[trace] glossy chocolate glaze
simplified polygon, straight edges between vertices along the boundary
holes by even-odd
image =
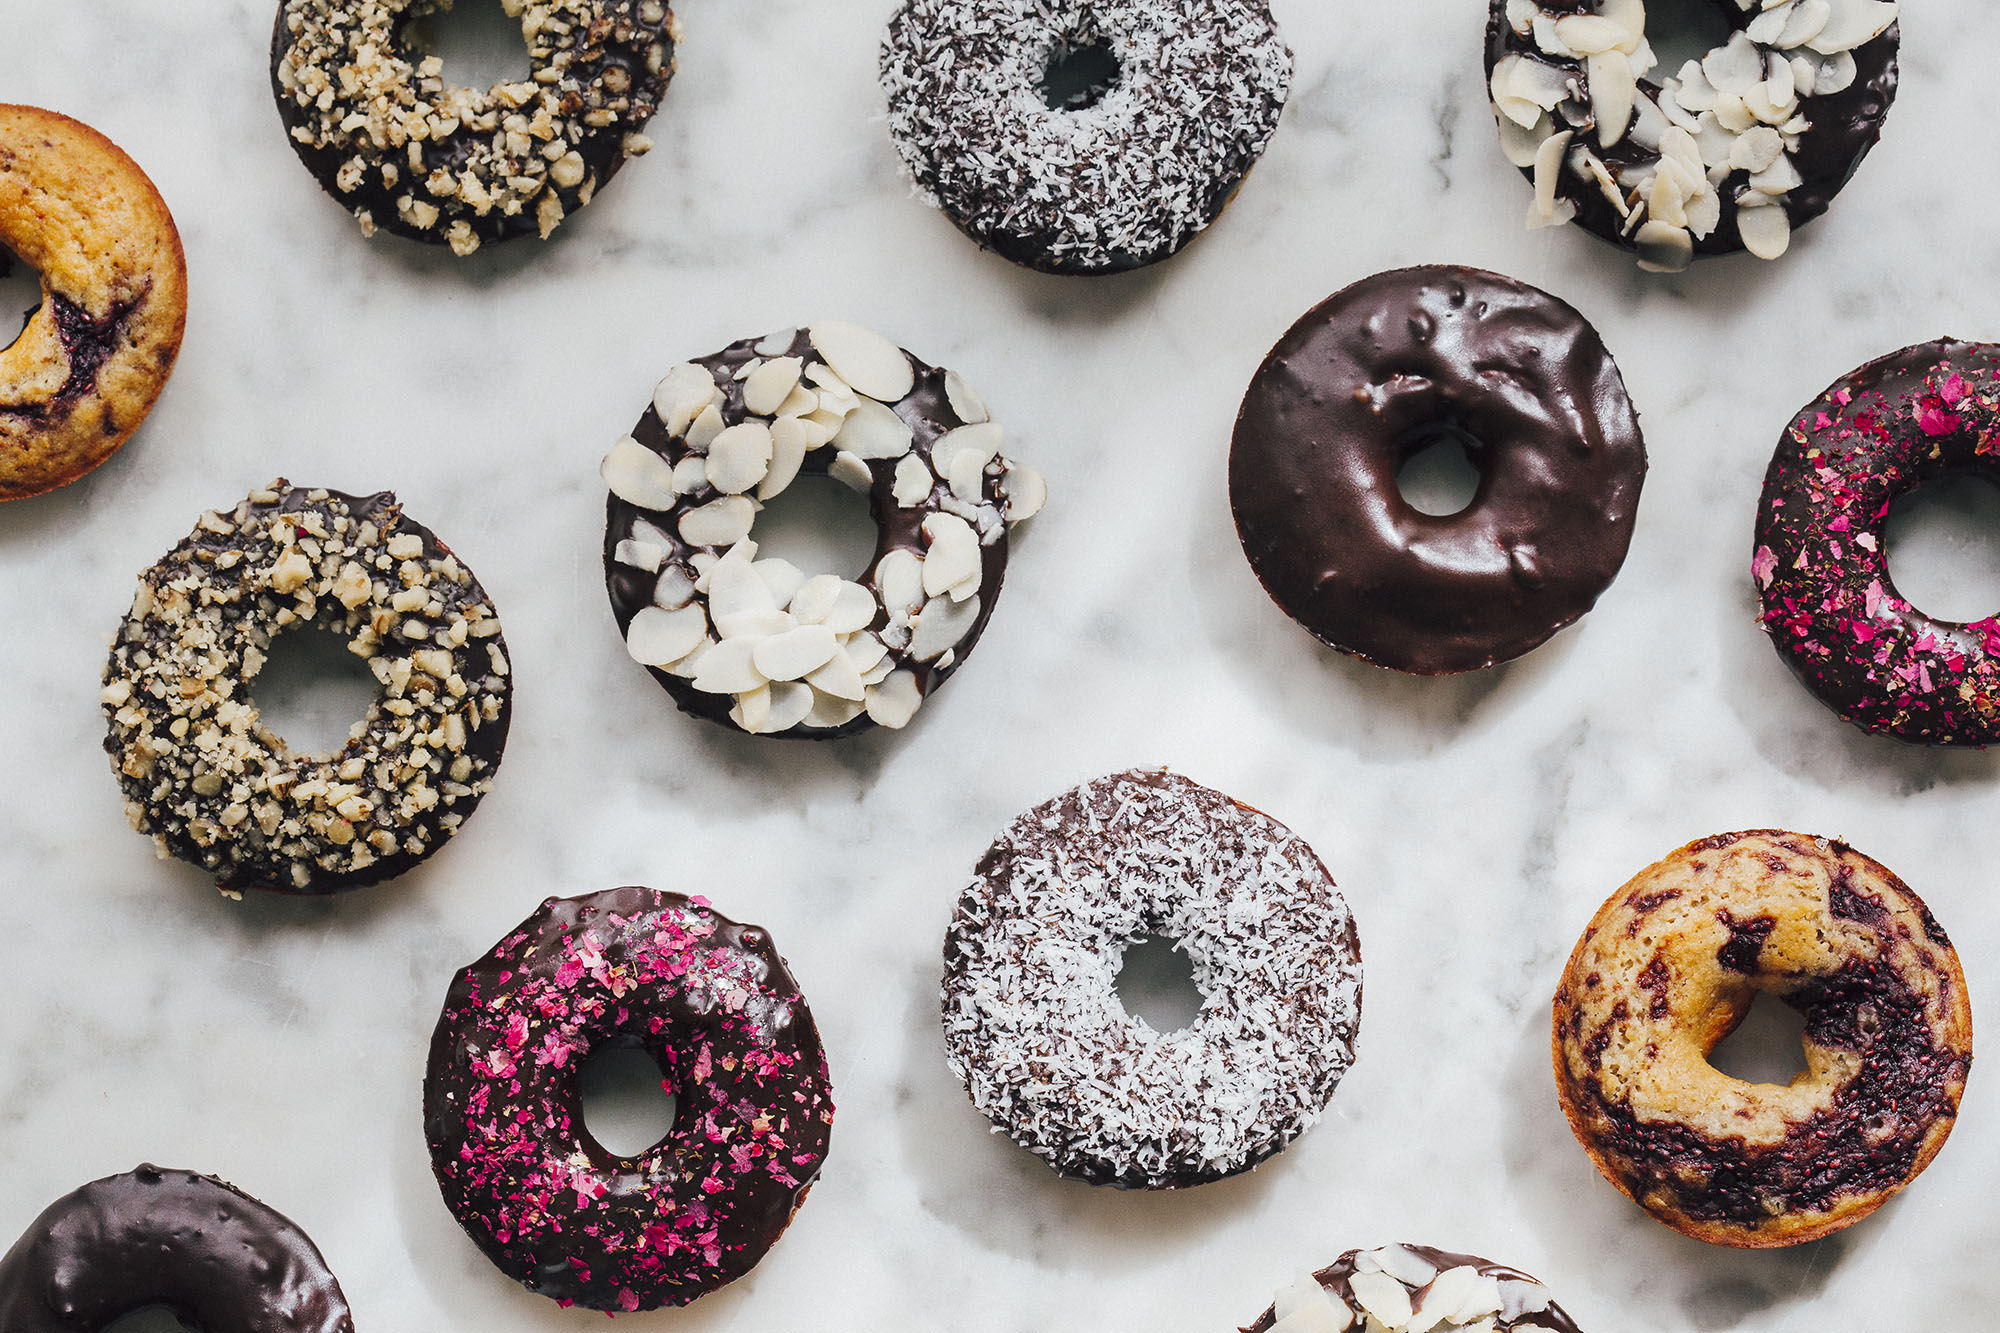
[[[1552,1303],[1540,1311],[1527,1311],[1506,1303],[1512,1284],[1539,1284],[1538,1280],[1525,1272],[1478,1257],[1420,1245],[1405,1244],[1401,1247],[1421,1257],[1441,1271],[1466,1265],[1499,1281],[1504,1303],[1498,1328],[1504,1333],[1536,1328],[1565,1333],[1581,1333],[1577,1326],[1560,1306]],[[1357,1313],[1360,1305],[1353,1299],[1350,1281],[1355,1272],[1355,1259],[1359,1251],[1349,1250],[1328,1266],[1312,1274],[1322,1287]],[[1240,1333],[1267,1333],[1276,1324],[1275,1308],[1267,1308],[1252,1324],[1242,1329]]]
[[[658,576],[615,560],[617,544],[631,536],[635,520],[654,522],[676,543],[667,560],[684,562],[696,549],[681,542],[674,524],[613,494],[609,494],[602,556],[607,589],[621,638],[638,612],[651,603]],[[878,534],[876,547],[864,572],[806,570],[805,574],[834,573],[874,589],[874,573],[885,555],[900,549],[922,556],[927,548],[922,532],[923,520],[935,511],[935,500],[951,494],[948,484],[936,480],[930,497],[914,507],[899,506],[894,495],[896,459],[867,461],[873,482],[866,501]],[[896,649],[891,652],[901,668],[913,672],[921,696],[926,699],[967,661],[997,606],[1008,559],[1008,535],[1004,526],[995,540],[981,545],[980,612],[955,648],[950,666],[914,660]],[[912,391],[890,407],[914,432],[914,453],[926,459],[946,433],[965,424],[951,406],[945,388],[946,370],[930,366],[905,350],[916,374]],[[770,351],[764,338],[748,338],[692,363],[709,370],[726,398],[719,411],[728,424],[748,418],[737,370],[745,364],[777,354],[817,360],[807,330],[799,329],[788,348]],[[647,669],[682,712],[736,729],[728,716],[735,697],[696,690],[689,680],[651,666]],[[684,440],[671,436],[650,402],[632,430],[634,440],[674,464],[689,454]],[[795,739],[825,740],[865,731],[875,725],[865,712],[839,728],[795,728],[775,735]],[[825,446],[807,454],[799,475],[825,477],[836,453]],[[871,628],[880,630],[888,619],[879,606]],[[990,478],[984,482],[990,499],[997,493],[997,482]],[[712,497],[705,490],[690,498],[702,503]],[[767,503],[783,504],[782,494]]]
[[[0,1328],[9,1333],[97,1333],[133,1311],[161,1305],[202,1333],[353,1333],[354,1326],[340,1286],[311,1240],[286,1217],[223,1181],[204,1175],[143,1165],[132,1172],[91,1182],[49,1206],[0,1261]]]
[[[433,1038],[424,1092],[425,1135],[444,1200],[475,1242],[503,1272],[551,1299],[613,1311],[685,1304],[747,1273],[785,1230],[826,1157],[833,1111],[825,1057],[810,1010],[766,931],[724,918],[698,899],[631,886],[578,898],[548,900],[490,953],[456,975]],[[614,1043],[636,1045],[654,1059],[678,1104],[673,1125],[664,1141],[628,1159],[603,1148],[583,1124],[579,1073],[593,1048]]]
[[[93,319],[78,304],[52,291],[45,297],[56,332],[67,359],[68,375],[64,383],[50,396],[23,403],[0,401],[0,414],[41,422],[64,414],[69,408],[95,388],[100,371],[123,340],[125,325],[146,294],[115,305],[103,318]],[[102,425],[107,434],[121,428],[108,411]]]
[[[1882,528],[1896,500],[1929,480],[1958,471],[2000,486],[2000,345],[1940,340],[1892,352],[1845,376],[1799,412],[1781,438],[1767,470],[1756,530],[1753,572],[1760,589],[1766,633],[1802,683],[1837,716],[1869,732],[1937,746],[1984,746],[2000,740],[2000,612],[1966,624],[1929,616],[1897,592],[1887,558]]]
[[[1893,24],[1879,37],[1854,51],[1857,69],[1854,82],[1840,93],[1804,99],[1803,109],[1812,125],[1789,158],[1805,180],[1786,195],[1782,206],[1794,230],[1823,214],[1878,140],[1898,85],[1899,24]],[[1577,205],[1576,224],[1625,251],[1637,249],[1620,216],[1600,190],[1564,170],[1557,193]],[[1506,0],[1489,0],[1484,70],[1490,83],[1494,66],[1507,54],[1519,54],[1552,67],[1576,70],[1581,62],[1560,60],[1539,51],[1532,38],[1515,33],[1506,19]],[[1739,209],[1730,193],[1723,193],[1721,219],[1708,236],[1692,238],[1696,256],[1737,253],[1743,249],[1734,220]],[[1607,150],[1591,139],[1592,150],[1615,173],[1624,168],[1650,166],[1659,156],[1623,139]],[[1745,28],[1762,12],[1758,6],[1745,10],[1732,0],[1707,0],[1708,6],[1734,32]],[[1596,13],[1593,0],[1537,0],[1543,9]],[[1656,99],[1661,87],[1654,77],[1639,80],[1640,91]],[[1679,70],[1656,67],[1655,75],[1676,76]],[[1532,182],[1532,167],[1521,171]]]
[[[1260,581],[1282,609],[1326,644],[1379,665],[1426,676],[1478,669],[1527,653],[1586,612],[1615,577],[1629,544],[1646,467],[1644,441],[1616,365],[1591,326],[1569,305],[1513,279],[1473,269],[1433,266],[1379,273],[1339,292],[1301,318],[1269,354],[1250,385],[1236,424],[1230,460],[1231,501],[1241,542]],[[1399,466],[1443,435],[1458,435],[1482,478],[1470,506],[1456,516],[1426,516],[1403,499],[1396,483]]]
[[[414,195],[420,201],[442,205],[450,203],[427,192],[421,181],[440,169],[456,176],[465,169],[472,144],[494,136],[463,125],[451,135],[424,140],[418,147],[423,171],[413,181],[405,148],[384,155],[366,141],[365,131],[349,142],[317,148],[290,133],[311,123],[307,113],[281,82],[279,68],[290,45],[286,2],[279,0],[268,66],[272,87],[290,145],[326,193],[351,212],[367,209],[376,228],[426,244],[444,244],[449,221],[462,217],[483,243],[539,234],[539,221],[532,207],[509,215],[496,208],[484,214],[451,212],[435,226],[422,229],[401,216],[395,204],[398,198]],[[658,25],[637,25],[638,0],[600,0],[597,27],[602,36],[595,57],[573,64],[567,77],[585,85],[602,84],[607,71],[618,70],[645,107],[635,115],[614,116],[606,126],[588,130],[572,146],[583,159],[588,180],[601,190],[627,161],[623,140],[648,122],[671,80],[677,28],[670,7],[662,0],[664,16]],[[355,190],[343,191],[335,181],[340,171],[358,153],[371,164]],[[589,201],[574,186],[557,189],[567,215],[573,215]],[[661,73],[646,69],[646,48],[656,43],[666,49]],[[377,163],[391,160],[400,170],[397,185],[386,186]],[[622,43],[612,35],[614,20],[637,26],[636,36]],[[418,80],[420,88],[444,88],[450,80],[446,79]],[[572,93],[573,111],[583,110],[583,100]],[[404,55],[415,65],[423,55],[412,50]]]

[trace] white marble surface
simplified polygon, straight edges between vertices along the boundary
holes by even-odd
[[[831,1161],[796,1225],[752,1277],[688,1310],[632,1318],[657,1329],[1228,1329],[1292,1273],[1352,1246],[1405,1238],[1482,1252],[1539,1272],[1592,1331],[1959,1326],[1987,1305],[2000,1108],[1982,1065],[1939,1165],[1875,1218],[1825,1243],[1773,1255],[1707,1249],[1656,1226],[1599,1179],[1562,1125],[1546,1065],[1546,1002],[1575,932],[1623,878],[1690,837],[1772,823],[1846,837],[1908,878],[1959,941],[1982,1022],[2000,983],[1990,839],[2000,758],[1910,750],[1853,734],[1799,691],[1756,630],[1746,564],[1757,487],[1775,435],[1796,405],[1867,356],[1939,334],[2000,338],[1988,179],[1991,23],[1973,0],[1913,4],[1888,140],[1780,265],[1735,258],[1660,280],[1574,230],[1523,233],[1526,188],[1494,145],[1477,64],[1482,5],[1432,0],[1365,6],[1274,0],[1298,56],[1296,91],[1270,152],[1219,226],[1173,263],[1096,284],[1040,278],[981,255],[907,193],[884,135],[872,67],[889,0],[685,0],[683,66],[644,158],[547,246],[523,242],[464,262],[388,238],[367,244],[292,159],[264,82],[272,0],[0,0],[0,96],[62,109],[106,130],[152,172],[184,229],[195,301],[177,377],[125,453],[80,486],[0,510],[0,894],[0,1233],[82,1181],[148,1159],[227,1175],[305,1224],[341,1274],[364,1333],[597,1327],[511,1285],[462,1238],[430,1181],[417,1113],[424,1048],[448,977],[547,896],[637,881],[709,894],[730,914],[768,924],[809,992],[831,1054],[840,1109]],[[910,731],[813,748],[757,742],[685,720],[620,650],[597,575],[601,456],[671,361],[823,313],[858,319],[969,375],[1052,486],[979,653]],[[942,929],[969,865],[1010,815],[1084,777],[1131,764],[1167,764],[1274,813],[1318,847],[1356,909],[1368,981],[1359,1060],[1322,1125],[1255,1175],[1179,1196],[1127,1196],[1064,1183],[987,1129],[945,1069],[933,1016]],[[1317,647],[1258,592],[1229,526],[1223,460],[1237,399],[1264,350],[1309,303],[1375,269],[1428,260],[1485,265],[1548,287],[1602,328],[1642,412],[1654,462],[1629,563],[1594,615],[1523,662],[1475,677],[1421,682],[1366,670]],[[277,475],[354,490],[392,487],[476,567],[503,611],[519,680],[513,742],[496,791],[462,837],[417,874],[336,902],[228,901],[126,829],[100,743],[96,678],[136,575],[214,507]]]

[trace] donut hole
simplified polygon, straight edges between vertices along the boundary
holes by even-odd
[[[1778,997],[1759,991],[1740,1021],[1710,1052],[1709,1062],[1718,1072],[1747,1083],[1787,1085],[1808,1068],[1804,1051],[1806,1015]]]
[[[1884,551],[1897,592],[1929,616],[1962,624],[2000,613],[2000,482],[1982,472],[1957,470],[1926,482],[1896,500],[1883,530]]]
[[[194,1326],[184,1322],[168,1307],[156,1305],[142,1308],[121,1316],[104,1326],[102,1333],[196,1333]]]
[[[579,1072],[579,1091],[584,1128],[597,1143],[618,1158],[635,1158],[663,1142],[672,1130],[677,1111],[677,1099],[668,1088],[662,1068],[634,1038],[615,1038],[594,1047]]]
[[[1190,1025],[1200,1013],[1205,998],[1195,982],[1190,957],[1170,938],[1149,934],[1126,948],[1115,981],[1116,994],[1126,1013],[1164,1034],[1180,1031]]]
[[[0,244],[0,340],[0,351],[14,344],[44,300],[40,273],[5,246]],[[17,310],[22,312],[17,322],[11,312]]]
[[[272,641],[261,669],[253,673],[252,700],[265,727],[280,737],[295,754],[332,754],[344,746],[378,697],[378,684],[364,661],[350,651],[346,637],[310,624],[289,630]]]
[[[1665,76],[1677,76],[1688,60],[1699,61],[1711,51],[1727,44],[1733,30],[1720,5],[1714,0],[1647,0],[1645,18],[1646,37],[1658,60],[1649,78],[1655,82]]]
[[[414,58],[436,55],[443,63],[442,78],[446,84],[479,89],[530,79],[532,72],[520,18],[509,18],[499,0],[440,0],[436,7],[408,18],[401,29],[401,40]]]
[[[1052,110],[1075,112],[1095,106],[1120,83],[1122,67],[1108,40],[1099,36],[1078,36],[1058,40],[1051,48],[1046,59],[1041,88],[1046,105]]]
[[[858,580],[875,555],[879,535],[864,498],[841,483],[823,475],[801,474],[788,488],[765,504],[754,525],[758,559],[781,558],[790,562],[810,577],[823,572]]]
[[[1406,436],[1398,447],[1402,458],[1396,477],[1398,491],[1406,504],[1424,515],[1446,517],[1464,512],[1475,501],[1483,476],[1476,462],[1485,447],[1474,436],[1452,425],[1438,424],[1420,428]]]

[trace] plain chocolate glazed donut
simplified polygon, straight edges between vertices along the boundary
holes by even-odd
[[[97,1333],[134,1311],[160,1306],[203,1333],[353,1333],[354,1326],[340,1286],[311,1240],[286,1217],[218,1178],[143,1164],[132,1172],[91,1182],[49,1206],[0,1261],[0,1328],[9,1333]]]
[[[1646,467],[1644,441],[1618,369],[1593,328],[1569,305],[1517,280],[1473,269],[1427,266],[1376,274],[1341,291],[1302,317],[1269,354],[1251,383],[1237,421],[1230,459],[1230,494],[1239,536],[1257,577],[1281,608],[1326,644],[1378,665],[1427,676],[1482,668],[1520,656],[1584,614],[1617,574],[1628,548]],[[1416,510],[1397,489],[1400,465],[1442,438],[1457,438],[1481,477],[1471,504],[1459,514],[1435,517]]]

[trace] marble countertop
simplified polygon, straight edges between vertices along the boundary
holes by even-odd
[[[872,71],[889,0],[685,0],[682,66],[643,158],[546,245],[522,241],[464,261],[386,237],[368,243],[298,166],[276,121],[265,74],[273,0],[0,0],[0,90],[105,130],[154,176],[184,232],[194,299],[178,374],[136,440],[83,484],[0,509],[0,894],[0,1244],[77,1183],[149,1160],[222,1174],[296,1218],[328,1253],[365,1333],[598,1327],[512,1285],[461,1234],[431,1182],[417,1111],[425,1046],[449,977],[548,896],[641,882],[709,895],[728,914],[769,925],[811,998],[831,1056],[840,1111],[827,1170],[789,1233],[751,1277],[687,1310],[632,1318],[657,1329],[1222,1329],[1248,1321],[1290,1275],[1351,1247],[1404,1239],[1486,1254],[1541,1274],[1586,1329],[1611,1331],[1956,1326],[1984,1306],[2000,1160],[2000,1086],[1975,1069],[1959,1129],[1934,1169],[1873,1218],[1820,1244],[1760,1255],[1699,1246],[1653,1223],[1600,1180],[1563,1125],[1547,1067],[1547,1001],[1573,937],[1611,889],[1686,839],[1772,824],[1847,838],[1924,894],[1960,946],[1978,1011],[2000,991],[2000,930],[1988,847],[2000,756],[1909,749],[1851,732],[1798,689],[1755,627],[1748,540],[1764,464],[1788,415],[1837,375],[1879,352],[1940,335],[2000,338],[1985,153],[1991,24],[1973,0],[1926,0],[1904,28],[1904,88],[1882,144],[1832,210],[1775,266],[1740,257],[1657,278],[1574,229],[1523,231],[1527,189],[1495,145],[1479,71],[1480,4],[1429,0],[1365,7],[1273,0],[1298,58],[1294,95],[1270,151],[1219,225],[1176,260],[1141,274],[1090,282],[1042,278],[978,253],[900,180]],[[970,378],[1050,485],[979,652],[910,730],[816,747],[762,742],[684,719],[621,650],[599,581],[600,457],[673,361],[826,314],[863,321]],[[1165,764],[1271,812],[1320,851],[1358,915],[1368,969],[1359,1059],[1321,1125],[1255,1174],[1181,1195],[1125,1195],[1062,1182],[987,1127],[945,1067],[935,1013],[942,931],[972,862],[1012,815],[1087,776]],[[1629,563],[1594,613],[1526,660],[1470,677],[1418,681],[1371,670],[1320,648],[1263,597],[1235,543],[1223,460],[1236,404],[1262,353],[1309,304],[1374,270],[1430,260],[1496,268],[1568,298],[1602,329],[1642,414],[1653,461]],[[356,491],[392,488],[475,567],[503,612],[519,685],[512,742],[497,788],[463,835],[416,874],[336,901],[231,900],[127,830],[101,746],[97,677],[136,577],[211,508],[277,476]]]

